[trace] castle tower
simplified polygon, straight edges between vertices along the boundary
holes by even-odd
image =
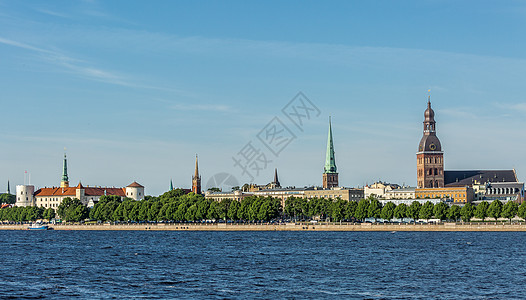
[[[88,200],[86,197],[85,193],[85,189],[83,185],[82,185],[80,181],[79,183],[76,187],[75,192],[75,198],[79,199],[84,205],[88,205]],[[107,193],[103,194],[106,195],[106,194]]]
[[[16,188],[16,201],[15,206],[19,207],[34,206],[35,206],[35,200],[34,195],[35,189],[33,185],[17,185]]]
[[[143,186],[135,181],[129,185],[125,188],[126,193],[126,197],[138,201],[140,201],[144,199],[144,186]]]
[[[329,116],[329,129],[327,146],[326,159],[323,176],[323,188],[329,188],[338,187],[339,183],[338,182],[338,177],[337,168],[335,162],[335,156],[333,144],[332,130],[331,125],[331,120]]]
[[[436,123],[434,117],[434,110],[431,108],[430,97],[428,97],[428,106],[424,114],[425,119],[423,123],[424,125],[423,136],[420,142],[417,154],[417,184],[418,188],[435,188],[444,187],[444,168],[443,153],[440,142],[436,134]]]
[[[67,162],[66,153],[64,153],[63,171],[63,173],[60,186],[61,188],[65,188],[69,187],[69,181],[67,171]]]
[[[195,172],[193,177],[192,178],[192,192],[194,192],[196,194],[201,194],[201,178],[199,174],[198,167],[198,158],[196,153],[195,170]]]

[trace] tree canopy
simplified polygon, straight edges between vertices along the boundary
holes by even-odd
[[[83,205],[79,199],[75,198],[74,199],[68,197],[63,199],[61,203],[57,209],[57,213],[62,220],[69,222],[73,221],[74,222],[78,222],[85,219],[89,217],[89,212],[86,206]]]

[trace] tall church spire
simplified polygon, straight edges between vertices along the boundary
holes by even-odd
[[[8,179],[7,186],[7,194],[10,194],[10,183]]]
[[[333,144],[332,127],[331,123],[331,119],[329,116],[329,128],[327,144],[326,159],[323,176],[323,188],[328,188],[337,187],[339,183],[338,182],[338,176],[337,169],[335,161],[335,153]]]
[[[326,156],[326,160],[324,170],[325,173],[336,173],[337,171],[336,165],[335,162],[335,157],[333,144],[332,129],[330,116],[329,119],[329,128],[327,146]]]
[[[274,181],[272,182],[274,183],[276,187],[280,187],[280,183],[278,179],[277,167],[276,169],[275,167]]]
[[[173,191],[173,184],[172,180],[170,180],[170,184],[169,191]]]
[[[61,186],[62,188],[69,187],[69,182],[67,168],[67,160],[66,153],[64,153],[63,171],[63,173],[61,181]]]
[[[192,192],[194,192],[196,194],[201,194],[201,176],[199,175],[198,166],[198,157],[196,153],[195,168],[194,176],[192,178]]]
[[[195,168],[195,172],[194,176],[197,177],[199,176],[198,167],[198,157],[196,153]]]

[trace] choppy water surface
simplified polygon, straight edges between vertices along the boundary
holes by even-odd
[[[43,232],[21,231],[0,231],[0,273],[1,279],[0,298],[216,298],[287,298],[345,298],[400,299],[419,298],[454,299],[523,299],[526,279],[525,258],[526,233],[442,232],[261,232],[185,232],[51,231]]]

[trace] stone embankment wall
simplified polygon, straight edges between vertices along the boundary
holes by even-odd
[[[353,224],[326,223],[314,224],[286,223],[288,224],[172,224],[125,224],[113,225],[107,224],[85,225],[49,225],[54,230],[127,230],[178,231],[390,231],[493,231],[526,231],[526,223],[452,223],[430,224],[373,224],[369,223]],[[0,230],[27,230],[28,225],[0,225]]]

